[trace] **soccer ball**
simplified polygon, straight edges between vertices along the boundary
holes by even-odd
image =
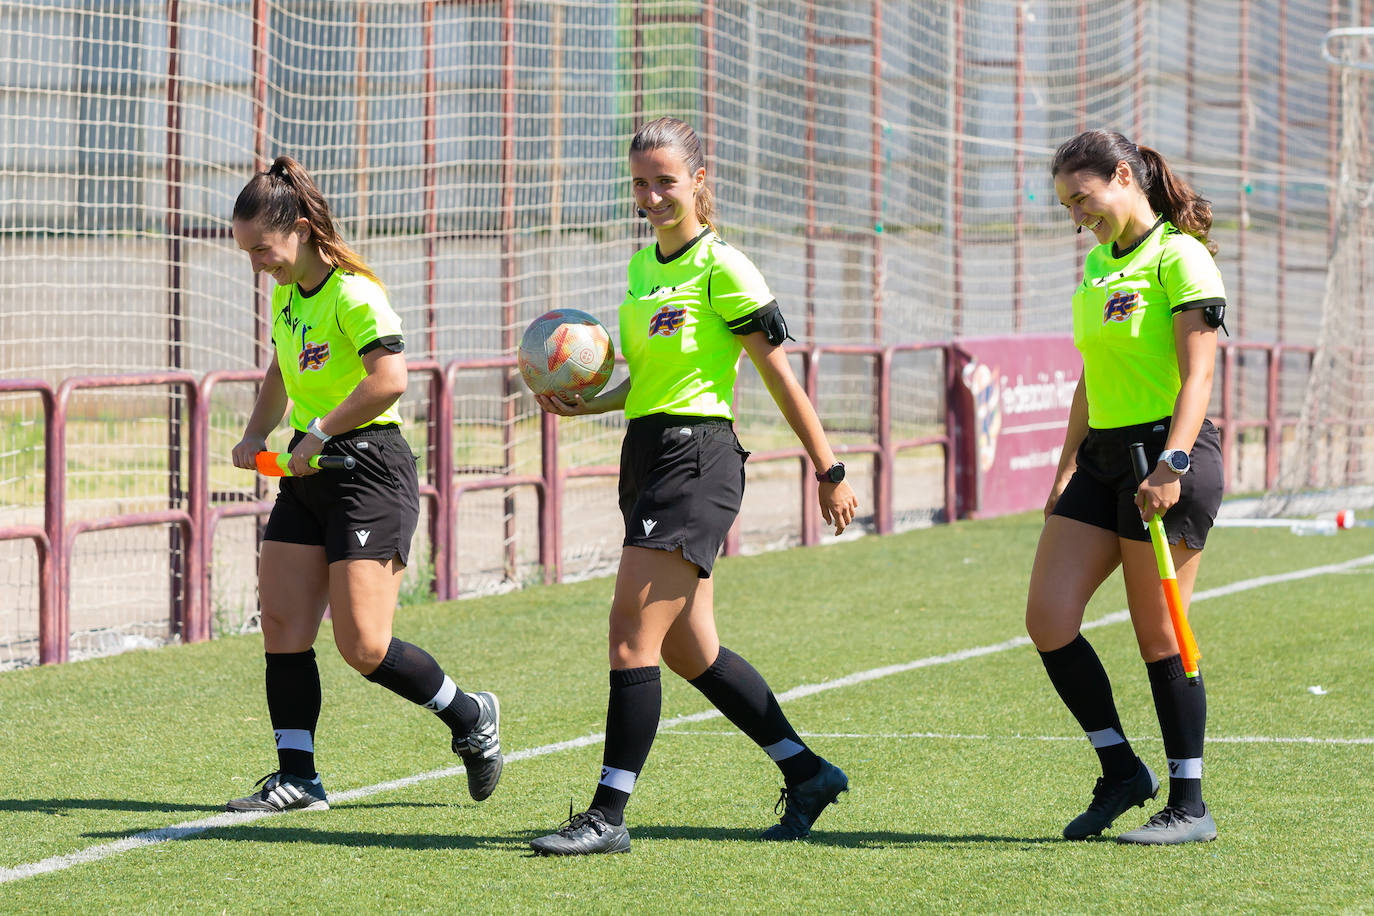
[[[588,399],[599,392],[610,378],[614,361],[614,348],[606,328],[592,315],[575,309],[558,309],[544,314],[532,321],[522,336],[518,351],[518,365],[523,379],[532,392],[556,397],[570,402],[574,393]]]

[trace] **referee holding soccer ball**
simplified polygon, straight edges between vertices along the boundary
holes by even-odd
[[[629,161],[636,206],[655,231],[656,243],[635,253],[629,265],[629,291],[620,308],[620,338],[631,378],[607,393],[570,403],[546,396],[536,398],[544,410],[564,417],[623,409],[629,420],[621,454],[619,500],[626,531],[610,617],[610,687],[603,766],[591,803],[556,832],[531,842],[540,854],[570,855],[625,852],[631,847],[623,811],[650,751],[661,713],[660,657],[768,753],[783,774],[782,819],[762,835],[767,840],[804,839],[816,818],[849,785],[843,771],[819,757],[798,737],[763,678],[748,662],[720,644],[714,620],[712,564],[742,504],[745,457],[733,428],[732,396],[740,350],[747,352],[817,469],[822,516],[840,533],[852,521],[857,503],[814,410],[792,372],[781,344],[788,337],[785,322],[762,276],[744,255],[721,240],[712,226],[713,209],[700,140],[685,122],[663,117],[641,126],[630,144]]]

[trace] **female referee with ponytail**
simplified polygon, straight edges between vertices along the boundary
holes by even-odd
[[[1125,843],[1172,844],[1215,839],[1217,826],[1200,790],[1206,705],[1203,677],[1186,678],[1143,519],[1162,514],[1185,608],[1191,596],[1207,535],[1222,500],[1223,472],[1217,429],[1205,418],[1226,297],[1210,240],[1211,206],[1173,172],[1159,153],[1108,130],[1088,130],[1059,147],[1051,167],[1057,194],[1078,229],[1092,232],[1098,244],[1087,254],[1082,281],[1073,297],[1073,334],[1084,362],[1030,580],[1026,625],[1054,687],[1090,740],[1103,769],[1087,809],[1063,829],[1068,840],[1098,835],[1122,813],[1155,797],[1161,787],[1153,771],[1135,754],[1122,729],[1105,669],[1080,630],[1087,601],[1118,565],[1122,567],[1131,619],[1153,695],[1169,769],[1168,803],[1143,826],[1115,838]],[[1136,485],[1128,447],[1142,441],[1155,464],[1147,479]]]
[[[849,784],[843,771],[819,757],[797,736],[764,679],[746,660],[720,645],[714,618],[712,564],[742,503],[745,457],[733,428],[731,403],[738,359],[745,350],[818,471],[821,513],[839,534],[852,520],[857,503],[814,410],[792,372],[781,344],[787,337],[786,324],[762,276],[747,258],[716,235],[701,142],[689,125],[677,119],[663,118],[642,125],[630,143],[629,161],[635,205],[654,230],[657,242],[636,252],[628,267],[628,292],[620,307],[620,335],[631,378],[608,393],[570,404],[543,395],[538,400],[542,409],[565,417],[624,409],[629,421],[621,453],[620,504],[626,531],[610,615],[610,688],[603,765],[589,808],[556,832],[531,842],[540,854],[569,855],[627,852],[631,841],[622,815],[654,740],[661,709],[660,657],[767,753],[783,775],[782,819],[763,834],[763,840],[804,839],[816,818]]]
[[[241,441],[232,450],[233,465],[249,470],[290,403],[290,476],[283,479],[260,546],[259,595],[266,660],[266,697],[278,756],[278,769],[258,782],[262,790],[227,803],[230,811],[328,809],[327,797],[314,764],[314,736],[321,705],[320,680],[313,647],[327,605],[331,611],[336,645],[344,659],[364,677],[435,713],[452,732],[451,748],[463,758],[471,797],[481,801],[494,791],[502,769],[497,698],[489,693],[464,694],[425,650],[391,636],[400,584],[419,512],[416,462],[399,428],[397,401],[408,385],[401,325],[377,277],[338,235],[325,198],[300,164],[284,155],[252,178],[235,201],[232,227],[235,241],[248,255],[255,273],[268,273],[277,284],[272,295],[273,356]],[[315,471],[307,462],[322,451],[354,457],[354,470]]]

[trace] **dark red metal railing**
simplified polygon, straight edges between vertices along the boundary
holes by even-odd
[[[1315,347],[1232,341],[1225,341],[1220,344],[1221,394],[1220,412],[1211,418],[1221,433],[1223,461],[1228,483],[1235,477],[1237,466],[1237,448],[1241,432],[1251,429],[1265,429],[1265,464],[1264,487],[1271,490],[1278,482],[1280,447],[1283,430],[1298,423],[1299,417],[1281,415],[1280,378],[1283,355],[1293,353],[1305,356],[1304,364],[1309,373],[1315,353]],[[1245,353],[1262,353],[1265,360],[1265,411],[1262,417],[1240,417],[1236,406],[1240,356]]]
[[[54,630],[58,623],[58,607],[54,549],[50,532],[56,529],[59,522],[52,502],[47,496],[51,491],[49,484],[60,470],[55,468],[51,460],[55,446],[56,429],[54,424],[55,400],[51,387],[43,380],[19,378],[15,379],[0,379],[0,393],[32,393],[39,397],[43,416],[45,467],[44,473],[45,519],[43,526],[29,525],[0,526],[0,540],[32,540],[35,545],[38,563],[38,621],[40,660],[45,663],[59,661],[54,655],[53,648],[59,641]]]
[[[121,376],[67,378],[57,389],[48,421],[51,427],[45,474],[46,533],[55,555],[56,597],[47,627],[40,618],[40,662],[67,661],[71,583],[71,559],[76,537],[91,531],[170,524],[177,525],[183,536],[175,546],[183,556],[180,594],[172,587],[172,612],[169,616],[170,635],[180,635],[189,642],[209,638],[201,592],[205,581],[200,536],[205,529],[203,512],[206,489],[203,463],[195,458],[206,449],[200,433],[205,427],[198,378],[187,372],[154,372]],[[67,410],[75,391],[174,385],[184,391],[190,409],[189,476],[184,509],[178,507],[69,522],[66,517],[66,450]],[[180,442],[172,441],[168,449],[168,473],[179,475]]]
[[[213,372],[199,379],[184,371],[67,379],[56,390],[36,379],[0,380],[0,394],[33,394],[40,402],[44,425],[44,524],[0,527],[0,540],[32,540],[38,559],[39,661],[44,664],[67,660],[73,543],[88,532],[152,525],[175,525],[182,538],[181,594],[172,596],[168,629],[188,642],[210,638],[212,545],[219,522],[226,518],[264,515],[272,503],[249,494],[214,494],[209,487],[210,404],[220,386],[260,383],[261,370]],[[182,391],[191,421],[186,445],[188,484],[183,504],[160,510],[77,520],[67,519],[66,493],[68,404],[75,391],[170,385]],[[873,345],[796,346],[788,351],[800,359],[802,385],[824,415],[819,382],[822,358],[836,356],[870,361],[876,390],[872,440],[834,442],[838,455],[872,455],[873,527],[879,535],[893,532],[894,464],[904,450],[937,446],[943,451],[943,508],[945,520],[960,517],[956,440],[970,419],[958,416],[963,399],[951,396],[959,383],[954,343],[919,343],[884,347]],[[545,582],[561,581],[561,516],[565,480],[616,475],[615,465],[559,467],[559,423],[547,414],[540,421],[540,469],[533,473],[515,473],[510,463],[487,474],[458,474],[454,464],[454,399],[462,373],[513,370],[513,356],[449,362],[413,361],[410,373],[427,381],[426,434],[427,471],[420,493],[428,505],[435,597],[445,601],[460,592],[456,544],[459,503],[467,493],[532,488],[538,501],[538,556]],[[1281,435],[1300,418],[1282,411],[1281,384],[1284,372],[1309,372],[1314,349],[1262,343],[1223,342],[1220,359],[1220,409],[1212,417],[1222,433],[1224,458],[1229,478],[1236,473],[1238,440],[1246,430],[1265,430],[1265,487],[1276,486]],[[905,355],[938,351],[940,359],[929,383],[943,392],[943,430],[928,436],[900,439],[893,433],[893,364]],[[815,480],[806,452],[799,446],[753,454],[749,462],[797,461],[801,544],[812,545],[822,539]],[[1261,354],[1266,381],[1263,415],[1244,415],[1237,407],[1242,355]],[[739,553],[739,531],[732,531],[725,548],[726,555]],[[1283,359],[1294,353],[1306,357],[1298,361]],[[169,446],[169,462],[177,450]]]

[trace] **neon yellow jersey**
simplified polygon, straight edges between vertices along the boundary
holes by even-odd
[[[746,256],[706,229],[693,243],[666,263],[660,258],[656,244],[640,250],[631,259],[628,269],[628,293],[619,310],[620,343],[630,371],[631,387],[624,409],[630,419],[656,413],[732,418],[732,397],[743,340],[729,328],[775,300],[762,276]]]
[[[274,288],[272,300],[273,317],[272,336],[287,395],[292,403],[289,421],[294,428],[304,430],[312,418],[324,416],[344,400],[366,375],[360,354],[380,344],[394,349],[401,344],[401,321],[392,309],[381,286],[367,278],[335,270],[316,293],[304,298],[295,283]],[[396,403],[362,427],[380,423],[400,423],[400,416]]]
[[[1154,228],[1121,257],[1114,257],[1112,244],[1095,246],[1086,257],[1083,279],[1073,298],[1073,339],[1083,358],[1089,427],[1098,429],[1117,428],[1171,416],[1181,384],[1172,317],[1184,307],[1195,308],[1226,302],[1220,271],[1203,243],[1161,219]]]

